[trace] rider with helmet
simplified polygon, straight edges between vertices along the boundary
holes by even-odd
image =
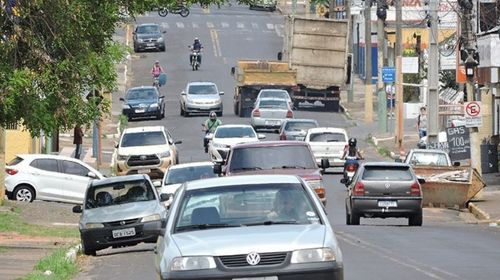
[[[207,119],[203,125],[203,129],[201,129],[205,132],[205,136],[209,133],[214,133],[218,126],[222,125],[222,121],[217,118],[217,115],[215,111],[211,111],[209,114],[209,118]],[[205,153],[209,152],[208,151],[208,138],[204,137],[203,146],[204,144]]]
[[[356,145],[357,145],[357,141],[356,138],[350,138],[348,141],[348,145],[345,146],[344,152],[341,158],[341,159],[345,160],[344,169],[345,171],[345,167],[349,164],[355,164],[357,168],[359,164],[358,164],[357,160],[359,159],[363,159],[363,157],[360,152]]]
[[[201,66],[201,52],[203,49],[203,47],[199,39],[196,37],[192,46],[191,45],[191,50],[198,53],[198,62]],[[192,61],[193,57],[194,56],[190,55],[190,64],[192,64]]]

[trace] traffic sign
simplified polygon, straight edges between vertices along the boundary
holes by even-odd
[[[482,117],[481,106],[481,102],[475,101],[470,101],[472,102],[467,102],[464,104],[465,110],[465,126],[468,127],[477,127],[482,126]]]
[[[395,80],[396,72],[395,67],[383,67],[382,70],[382,81],[385,83],[390,83],[395,82]]]

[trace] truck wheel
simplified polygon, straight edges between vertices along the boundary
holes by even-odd
[[[244,117],[244,113],[243,111],[242,104],[240,103],[238,103],[238,112],[239,112],[238,116],[240,117]]]
[[[423,217],[421,212],[420,214],[410,216],[408,222],[409,226],[422,226],[423,221]]]
[[[350,222],[351,220],[351,225],[359,225],[360,223],[360,216],[353,213],[352,212],[350,216],[351,216]]]
[[[237,103],[235,103],[234,107],[234,111],[235,115],[239,115],[239,104]]]
[[[351,225],[351,216],[348,211],[347,207],[347,205],[345,210],[346,212],[346,225]]]

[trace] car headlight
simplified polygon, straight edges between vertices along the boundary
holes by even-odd
[[[214,148],[218,148],[222,149],[225,148],[229,148],[229,146],[224,144],[216,143],[214,143],[213,146]]]
[[[144,40],[140,38],[139,38],[136,40],[140,43],[142,43]]]
[[[177,257],[173,259],[169,268],[173,271],[198,270],[206,269],[210,269],[217,268],[213,257],[209,256],[194,256],[192,257]]]
[[[170,151],[166,151],[161,153],[160,154],[159,152],[158,157],[163,158],[170,157]]]
[[[141,221],[141,222],[145,223],[143,222],[149,222],[156,221],[160,220],[160,216],[159,214],[156,214],[148,216],[142,218]]]
[[[131,108],[130,105],[125,103],[125,104],[122,105],[122,109],[130,109]]]
[[[293,251],[291,258],[291,263],[303,263],[318,262],[335,261],[335,256],[334,251],[330,248],[318,248],[316,249],[306,249]]]
[[[215,104],[219,104],[223,102],[221,101],[223,100],[219,99],[213,102]]]
[[[127,160],[128,156],[129,155],[122,155],[118,154],[117,159],[117,160],[124,161],[122,160]]]
[[[104,228],[104,225],[101,223],[86,223],[85,226],[86,229]]]
[[[186,101],[188,104],[193,104],[194,102],[194,100],[189,98],[187,98]]]
[[[151,103],[150,108],[157,108],[158,106],[158,104],[156,103],[152,104]]]
[[[159,37],[157,41],[159,42],[163,42],[164,40],[164,38],[163,37]]]

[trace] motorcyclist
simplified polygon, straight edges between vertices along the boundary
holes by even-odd
[[[151,73],[153,77],[153,86],[157,80],[158,82],[159,77],[163,72],[164,72],[162,67],[160,66],[160,62],[157,60],[156,60],[151,70]],[[158,84],[158,86],[160,86],[159,81]]]
[[[208,118],[203,125],[203,126],[202,130],[205,132],[205,136],[209,133],[214,133],[218,126],[222,125],[222,121],[217,118],[217,116],[216,112],[212,111],[211,111]],[[203,143],[206,154],[208,151],[208,138],[204,137]]]
[[[193,52],[197,52],[198,54],[198,62],[201,66],[201,52],[203,49],[203,47],[199,39],[196,37],[192,46],[190,47]],[[192,61],[193,57],[194,56],[190,55],[190,64],[192,64]]]
[[[344,177],[345,175],[345,171],[347,166],[351,164],[356,165],[356,169],[359,165],[358,160],[362,160],[364,158],[363,157],[360,152],[356,145],[357,145],[357,141],[356,138],[351,138],[348,140],[348,144],[345,148],[342,156],[341,159],[345,160],[344,169]]]

